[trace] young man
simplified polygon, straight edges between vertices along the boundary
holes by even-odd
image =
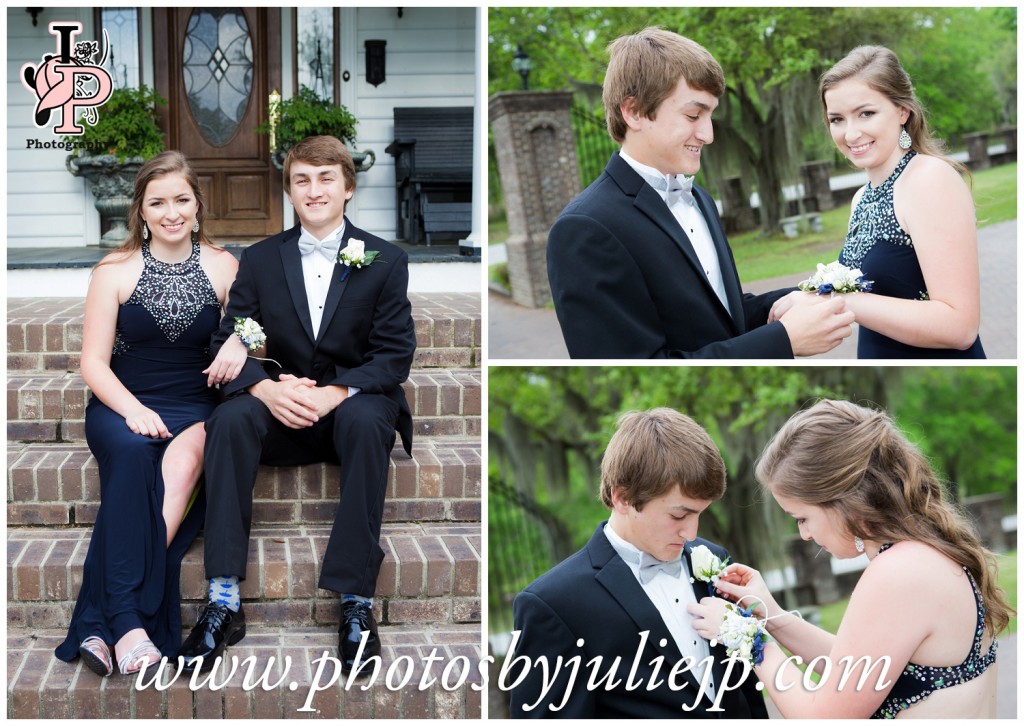
[[[601,498],[612,514],[600,524],[587,546],[523,589],[514,602],[514,623],[521,636],[510,658],[527,657],[530,672],[511,692],[512,718],[681,718],[767,718],[765,703],[755,688],[756,677],[748,677],[737,690],[738,669],[725,680],[725,647],[710,647],[693,628],[685,607],[709,595],[705,581],[691,582],[690,550],[703,543],[724,561],[728,554],[721,548],[697,537],[699,515],[725,491],[725,465],[711,438],[697,423],[670,408],[624,414],[605,452],[601,467]],[[598,683],[585,666],[573,680],[569,659],[582,655],[582,664],[596,663],[598,677],[614,672],[596,686],[588,689],[588,680]],[[673,680],[668,675],[685,658],[693,658],[692,665]],[[547,675],[539,663],[546,658]]]
[[[280,365],[248,359],[239,375],[223,389],[226,398],[206,424],[205,469],[208,505],[205,533],[205,570],[210,582],[210,599],[180,653],[191,670],[202,657],[202,671],[245,634],[245,617],[238,596],[238,582],[245,578],[254,484],[259,464],[292,465],[324,461],[340,463],[341,495],[319,578],[319,587],[341,593],[340,655],[345,669],[351,668],[361,637],[368,632],[364,658],[381,652],[371,603],[383,554],[379,541],[390,454],[398,429],[407,452],[411,452],[412,424],[410,410],[400,384],[408,377],[416,345],[408,294],[408,260],[404,251],[352,225],[344,211],[356,188],[355,166],[343,143],[330,136],[306,138],[290,150],[284,164],[284,187],[302,224],[245,249],[223,322],[210,344],[213,357],[235,330],[236,318],[256,320],[267,336],[265,357]],[[339,251],[360,243],[369,262],[360,268],[339,264]]]
[[[838,345],[851,332],[852,313],[844,312],[842,296],[829,300],[798,293],[785,301],[789,306],[779,321],[767,324],[772,306],[788,289],[757,296],[742,294],[737,270],[712,198],[691,180],[699,170],[703,147],[713,141],[712,115],[725,88],[723,70],[706,49],[695,42],[665,30],[650,28],[612,42],[603,95],[609,134],[623,147],[610,160],[604,173],[564,210],[548,235],[548,274],[556,311],[571,358],[787,358],[824,352]]]

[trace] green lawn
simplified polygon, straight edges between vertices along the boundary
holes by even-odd
[[[1010,552],[997,556],[999,585],[1007,595],[1011,607],[1017,609],[1017,552],[1015,550]],[[836,633],[840,622],[848,605],[849,599],[824,606],[820,609],[821,620],[820,625],[829,632]],[[1016,633],[1017,618],[1013,616],[1005,633]]]
[[[795,239],[786,238],[782,233],[763,238],[759,230],[731,236],[729,240],[743,283],[788,275],[812,272],[818,262],[827,262],[836,260],[846,234],[850,210],[848,204],[822,214],[823,231],[818,233],[805,232]],[[979,227],[1017,218],[1017,163],[1012,163],[973,174],[973,194],[976,204]],[[507,221],[502,217],[489,223],[489,244],[504,242],[508,233]]]
[[[850,210],[849,206],[844,206],[822,214],[824,231],[820,233],[804,233],[795,239],[788,239],[781,233],[765,238],[759,230],[731,236],[729,240],[743,283],[787,275],[813,271],[817,262],[827,262],[836,260],[846,234]],[[979,227],[1017,218],[1017,163],[1012,163],[973,174],[973,193]]]

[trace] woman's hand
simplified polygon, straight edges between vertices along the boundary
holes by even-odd
[[[129,412],[125,417],[126,424],[132,432],[152,438],[164,439],[173,437],[157,413],[146,407],[141,406]]]
[[[248,351],[246,347],[236,335],[231,335],[221,347],[214,361],[203,373],[208,374],[208,387],[218,384],[228,383],[234,380],[240,373],[248,356]]]
[[[687,612],[695,617],[691,623],[692,626],[700,636],[709,641],[717,638],[727,609],[728,601],[715,597],[704,597],[697,603],[692,603],[687,606]]]
[[[777,612],[778,607],[761,575],[757,570],[742,564],[734,563],[725,568],[719,577],[715,587],[718,593],[746,609],[752,608],[755,615],[762,619]]]

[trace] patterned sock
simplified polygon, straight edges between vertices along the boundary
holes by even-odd
[[[209,602],[224,604],[234,612],[238,612],[240,605],[240,599],[239,580],[238,576],[227,576],[223,577],[215,577],[210,580],[209,591]]]
[[[373,603],[373,599],[357,595],[349,594],[343,594],[341,599],[343,603],[350,601],[357,601],[372,607]]]

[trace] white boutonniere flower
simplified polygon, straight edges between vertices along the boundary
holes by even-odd
[[[693,578],[708,583],[709,593],[713,595],[713,588],[721,573],[726,567],[728,563],[728,558],[724,561],[714,555],[706,545],[699,545],[690,551],[690,560],[693,571]]]
[[[339,262],[347,267],[353,267],[357,269],[371,265],[380,255],[379,251],[365,252],[365,244],[362,240],[354,239],[350,239],[346,247],[340,250],[338,258]]]

